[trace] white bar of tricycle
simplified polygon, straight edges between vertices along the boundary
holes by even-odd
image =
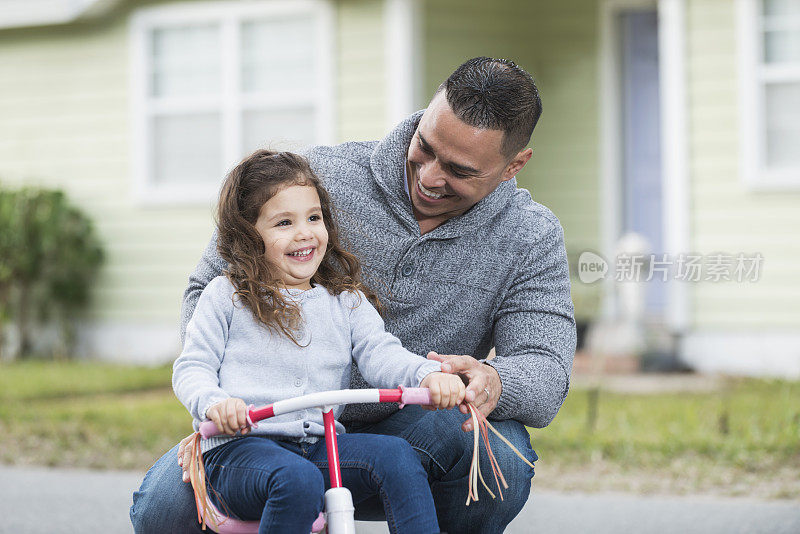
[[[273,403],[273,411],[275,416],[315,407],[332,406],[342,404],[379,402],[380,394],[378,389],[347,389],[343,390],[319,392],[279,401]]]

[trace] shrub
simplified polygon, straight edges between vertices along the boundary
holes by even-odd
[[[75,313],[88,302],[90,286],[104,258],[103,249],[90,220],[82,211],[70,204],[62,191],[31,188],[12,190],[0,188],[0,335],[4,325],[13,319],[19,332],[19,353],[24,356],[31,352],[31,326],[35,320],[55,320],[60,327],[65,352],[69,355],[75,343]]]

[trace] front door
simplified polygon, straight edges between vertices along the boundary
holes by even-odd
[[[656,10],[632,10],[619,13],[619,22],[621,49],[621,64],[622,160],[622,216],[621,235],[634,231],[646,238],[650,246],[650,252],[660,258],[664,248],[663,227],[659,79],[658,21]],[[664,318],[667,298],[666,283],[660,282],[657,275],[647,284],[645,312],[649,318],[659,321]],[[642,275],[647,277],[648,269],[642,268]]]

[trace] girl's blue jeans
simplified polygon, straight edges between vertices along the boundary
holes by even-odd
[[[457,410],[426,411],[417,406],[409,405],[379,423],[371,425],[352,425],[347,432],[367,432],[401,437],[411,444],[427,474],[441,530],[452,533],[467,533],[486,534],[501,533],[525,505],[530,493],[533,470],[516,457],[498,438],[490,437],[491,446],[510,488],[503,491],[504,501],[492,500],[481,486],[479,501],[466,506],[468,476],[473,448],[473,434],[460,431],[460,425],[468,418]],[[181,482],[182,471],[177,462],[177,445],[156,462],[147,473],[138,491],[134,492],[130,515],[136,534],[176,533],[205,534],[198,525],[191,485]],[[525,427],[515,420],[491,422],[514,446],[532,462],[537,459]],[[356,519],[377,519],[381,517],[382,509],[379,499],[372,498],[356,505]],[[484,449],[481,445],[480,465],[488,484],[493,479]]]
[[[259,533],[308,534],[323,507],[323,494],[330,485],[325,439],[312,444],[287,442],[252,436],[228,442],[207,452],[204,457],[208,482],[224,501],[224,508],[217,499],[213,499],[218,509],[225,510],[242,520],[260,520]],[[409,532],[427,534],[439,532],[434,505],[426,475],[414,451],[405,440],[391,436],[371,434],[347,434],[337,437],[343,486],[350,490],[355,505],[375,496],[381,500],[391,532]]]

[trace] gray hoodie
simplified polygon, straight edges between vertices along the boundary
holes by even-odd
[[[532,200],[527,190],[516,188],[516,180],[506,181],[466,212],[421,235],[403,180],[407,149],[421,117],[421,110],[402,122],[380,142],[352,142],[330,147],[312,147],[306,155],[332,197],[340,233],[345,245],[361,259],[366,284],[375,291],[386,307],[385,326],[409,351],[423,355],[432,349],[442,354],[465,354],[484,359],[494,346],[497,357],[485,362],[496,369],[502,382],[502,393],[491,419],[513,419],[531,427],[544,427],[554,418],[567,395],[576,339],[567,260],[562,227],[551,211]],[[203,288],[226,267],[216,250],[215,234],[190,278],[182,306],[182,336]],[[393,404],[349,405],[340,419],[345,424],[352,421],[373,422],[384,418],[398,409]],[[353,365],[352,387],[369,387]]]

